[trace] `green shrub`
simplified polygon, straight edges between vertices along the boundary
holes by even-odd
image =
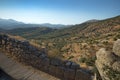
[[[83,57],[79,59],[79,62],[84,63],[85,63],[86,59],[86,58]]]
[[[120,78],[120,72],[112,69],[113,68],[111,68],[107,66],[106,66],[102,69],[107,71],[106,72],[106,73],[110,80],[119,80]]]
[[[87,63],[85,64],[89,66],[94,66],[96,58],[95,56],[88,58],[84,58],[84,57],[79,59],[79,62],[83,63]]]

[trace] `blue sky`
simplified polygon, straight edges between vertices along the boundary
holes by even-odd
[[[91,19],[103,19],[120,15],[120,0],[0,0],[0,18],[9,19],[9,18],[24,22],[29,23],[45,23],[62,24],[78,24]]]

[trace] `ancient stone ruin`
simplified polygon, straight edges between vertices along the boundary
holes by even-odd
[[[107,51],[105,51],[107,50],[103,48],[99,50],[96,54],[97,59],[96,62],[96,66],[99,72],[102,79],[103,80],[120,80],[120,39],[119,39],[114,43],[113,48],[113,52]]]
[[[85,70],[81,69],[79,65],[77,63],[69,61],[63,61],[59,59],[55,58],[50,58],[43,52],[33,46],[27,41],[22,41],[14,39],[6,35],[2,34],[0,34],[0,49],[6,52],[7,55],[10,56],[16,60],[27,65],[29,65],[37,69],[47,73],[61,79],[62,80],[90,80],[92,79],[90,74]],[[113,64],[116,65],[118,64]],[[117,69],[116,67],[115,69]]]

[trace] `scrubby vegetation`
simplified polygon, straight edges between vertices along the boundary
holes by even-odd
[[[78,63],[82,65],[84,62],[86,65],[87,66],[93,66],[94,62],[95,59],[93,59],[95,55],[96,51],[98,51],[100,48],[105,47],[110,50],[111,50],[113,42],[118,39],[120,38],[120,16],[118,16],[116,17],[104,20],[96,21],[98,22],[87,22],[80,24],[69,27],[62,29],[43,28],[23,28],[15,29],[7,31],[7,33],[14,35],[18,35],[23,37],[30,41],[31,42],[35,44],[41,48],[44,48],[50,57],[58,57],[64,60],[68,60],[68,59]]]
[[[88,58],[86,58],[83,57],[82,59],[81,57],[79,61],[82,63],[86,63],[86,65],[90,66],[94,66],[94,65],[96,58],[95,56]]]
[[[109,76],[108,77],[111,79],[109,80],[119,80],[120,78],[120,72],[112,69],[113,68],[111,68],[107,66],[106,66],[102,69],[107,71],[106,72],[105,74]]]

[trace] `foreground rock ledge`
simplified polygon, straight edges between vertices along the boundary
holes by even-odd
[[[116,41],[113,46],[113,52],[106,51],[106,49],[104,48],[100,49],[96,54],[97,59],[95,65],[96,63],[96,66],[101,76],[102,80],[120,80],[120,39]]]

